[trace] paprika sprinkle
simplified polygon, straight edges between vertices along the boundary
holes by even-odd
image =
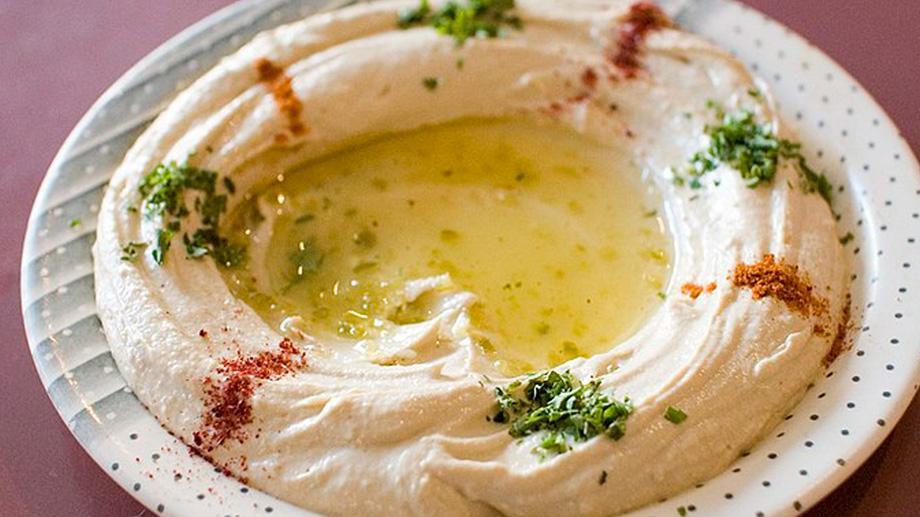
[[[205,397],[205,407],[200,429],[193,434],[194,446],[203,452],[210,452],[231,438],[242,442],[248,436],[242,428],[253,422],[251,398],[260,381],[276,379],[286,374],[296,372],[307,365],[305,353],[297,349],[290,339],[284,338],[279,344],[279,351],[264,351],[254,356],[223,359],[216,371],[217,377],[208,376],[202,380]]]
[[[607,59],[623,73],[627,78],[634,78],[642,67],[639,58],[641,50],[641,45],[650,32],[671,26],[671,22],[658,6],[650,2],[639,2],[632,4],[619,30],[617,37],[616,48],[607,50]]]
[[[285,73],[283,69],[277,66],[271,61],[265,58],[259,58],[254,65],[260,81],[268,87],[279,110],[288,119],[288,128],[292,134],[297,135],[304,133],[306,128],[300,119],[303,108],[302,104],[294,92],[291,84],[292,78]]]
[[[799,273],[798,267],[787,263],[782,257],[778,262],[772,254],[766,254],[760,262],[749,264],[738,264],[730,278],[735,287],[747,288],[751,290],[753,299],[758,300],[765,297],[774,298],[782,302],[792,310],[806,317],[824,315],[827,311],[828,301],[813,294],[814,288],[806,276]]]

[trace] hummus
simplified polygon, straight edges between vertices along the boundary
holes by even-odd
[[[415,2],[375,2],[321,14],[262,34],[182,91],[133,146],[112,178],[100,211],[95,257],[97,303],[114,358],[136,395],[168,430],[227,473],[298,506],[327,514],[484,515],[612,514],[634,509],[715,476],[762,437],[796,404],[839,340],[848,309],[845,256],[837,237],[826,180],[806,165],[764,90],[730,54],[676,28],[650,4],[612,1],[519,0],[514,9],[472,14],[473,26],[435,4],[424,10]],[[610,336],[609,346],[558,356],[531,376],[497,363],[477,321],[477,295],[446,270],[403,281],[393,293],[396,309],[424,300],[424,310],[405,320],[381,311],[380,324],[361,331],[325,332],[320,322],[242,295],[245,290],[272,294],[270,256],[279,252],[241,229],[252,205],[280,212],[285,200],[264,194],[300,167],[384,135],[421,130],[463,119],[510,119],[559,128],[609,149],[625,163],[621,173],[642,176],[660,195],[671,244],[663,256],[661,292],[628,336]],[[550,396],[526,391],[536,385],[565,391],[580,411],[540,422]],[[296,275],[310,274],[322,264],[302,241]],[[373,243],[373,237],[358,233],[354,243]],[[607,325],[601,312],[588,325]],[[335,224],[318,217],[309,224]]]

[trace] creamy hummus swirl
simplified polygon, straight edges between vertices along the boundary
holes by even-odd
[[[155,240],[158,223],[124,207],[137,203],[139,182],[157,163],[186,160],[229,176],[237,186],[229,210],[283,172],[368,135],[397,132],[467,117],[520,117],[555,121],[623,152],[661,188],[676,249],[670,293],[637,334],[605,353],[561,365],[583,380],[594,376],[636,405],[622,440],[596,438],[577,445],[572,451],[543,460],[531,452],[537,436],[519,441],[485,417],[495,414],[495,395],[482,376],[499,377],[463,332],[464,303],[448,307],[439,322],[428,329],[446,349],[394,365],[356,358],[334,344],[295,340],[307,356],[307,368],[259,383],[252,395],[252,420],[246,440],[228,440],[209,452],[210,459],[251,485],[307,509],[330,514],[510,515],[607,514],[631,510],[716,475],[774,426],[800,398],[820,370],[833,338],[774,297],[753,298],[750,290],[734,287],[728,277],[738,264],[758,262],[768,252],[798,266],[836,316],[846,303],[845,262],[829,206],[818,195],[802,193],[794,166],[784,161],[772,182],[750,189],[733,168],[723,165],[703,177],[700,190],[672,184],[673,169],[703,146],[707,99],[716,99],[728,109],[746,108],[784,137],[787,131],[764,96],[748,95],[755,81],[731,55],[697,37],[670,27],[652,31],[641,45],[641,70],[628,78],[608,59],[630,7],[628,2],[519,0],[516,11],[525,26],[496,39],[470,39],[461,45],[427,27],[397,30],[396,11],[416,2],[378,2],[325,13],[262,34],[182,91],[139,139],[115,173],[101,207],[95,257],[97,303],[114,358],[132,390],[166,428],[190,445],[206,411],[203,381],[220,368],[222,360],[275,349],[283,337],[229,291],[212,260],[186,260],[181,245],[173,245],[161,267],[147,253],[133,261],[120,260],[125,243]],[[255,64],[264,58],[283,70],[302,109],[293,113],[304,126],[296,131]],[[715,290],[695,298],[679,295],[679,284],[716,282]],[[439,77],[438,92],[419,101],[421,77]],[[691,416],[679,426],[661,417],[670,405]],[[401,346],[423,348],[425,336],[409,336]]]

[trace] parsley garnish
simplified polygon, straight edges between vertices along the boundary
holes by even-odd
[[[157,230],[155,247],[151,250],[151,256],[158,265],[162,265],[165,260],[165,255],[171,247],[171,240],[175,232],[169,228],[164,229],[162,228]]]
[[[372,231],[368,229],[364,229],[359,232],[353,235],[352,239],[357,246],[362,248],[369,249],[375,246],[377,242],[377,238],[376,234]]]
[[[187,255],[191,258],[199,258],[210,254],[218,265],[230,268],[240,265],[245,260],[245,248],[241,245],[231,243],[228,239],[221,237],[215,227],[204,227],[196,230],[190,238],[187,233],[183,235],[183,242],[186,247]]]
[[[441,240],[445,242],[455,242],[460,238],[460,234],[456,231],[451,229],[442,229],[439,235]]]
[[[435,77],[425,77],[422,81],[423,86],[430,91],[433,91],[437,89],[440,83],[439,79]]]
[[[374,261],[362,261],[353,267],[352,270],[355,273],[359,273],[372,270],[378,267],[378,263]]]
[[[295,275],[292,284],[299,282],[305,275],[316,273],[322,265],[324,259],[324,255],[312,239],[298,242],[298,250],[290,255],[290,259],[295,268]]]
[[[503,25],[519,30],[523,27],[520,17],[509,13],[515,6],[514,0],[470,0],[464,5],[457,1],[450,1],[436,11],[431,10],[428,0],[420,0],[419,5],[414,8],[401,10],[398,15],[397,24],[402,29],[423,25],[430,25],[441,34],[452,36],[459,46],[471,37],[484,38],[501,37]]]
[[[855,238],[852,232],[847,232],[844,236],[839,239],[840,244],[845,246]]]
[[[537,433],[543,433],[543,438],[534,451],[542,455],[564,453],[571,449],[574,443],[585,441],[599,435],[605,435],[614,440],[620,439],[625,433],[625,422],[634,408],[628,398],[618,401],[601,392],[599,379],[584,384],[570,373],[550,370],[532,375],[525,380],[513,382],[505,388],[496,387],[495,392],[499,411],[491,419],[497,423],[510,423],[509,435],[520,438]]]
[[[146,218],[161,217],[165,226],[157,230],[156,240],[151,250],[151,256],[157,264],[162,265],[173,238],[182,228],[182,220],[192,213],[186,203],[186,194],[195,193],[193,209],[201,217],[201,226],[192,232],[182,234],[188,257],[197,259],[209,254],[220,266],[231,267],[241,264],[245,257],[245,250],[243,246],[231,243],[218,232],[220,218],[227,208],[227,195],[216,193],[218,173],[192,166],[186,162],[179,164],[174,161],[166,164],[161,163],[145,176],[138,189],[143,200],[142,204]],[[235,184],[225,176],[222,183],[226,191],[232,195],[235,191]]]
[[[190,166],[186,163],[178,164],[174,161],[167,164],[162,163],[156,166],[153,171],[147,174],[139,187],[139,191],[144,200],[143,204],[147,217],[152,218],[156,216],[169,215],[177,217],[184,217],[190,213],[185,203],[184,195],[187,190],[194,190],[213,195],[217,173],[210,171]]]
[[[710,138],[709,147],[696,153],[690,158],[688,172],[692,176],[691,187],[699,188],[700,184],[697,178],[715,169],[723,163],[739,171],[747,186],[753,188],[763,183],[769,183],[774,178],[781,159],[793,160],[802,182],[802,189],[809,193],[816,192],[829,203],[831,202],[832,186],[826,177],[810,168],[800,151],[801,145],[792,141],[777,138],[769,124],[759,124],[750,111],[744,110],[730,114],[725,113],[714,101],[708,101],[706,106],[712,109],[720,120],[718,124],[705,126],[705,132]]]
[[[808,165],[806,160],[800,152],[801,144],[789,142],[788,140],[781,140],[784,145],[784,157],[796,160],[796,167],[802,181],[802,188],[808,193],[817,192],[829,205],[832,200],[833,186],[823,173],[819,173],[814,170]]]
[[[226,176],[224,177],[223,178],[223,182],[226,189],[231,195],[236,193],[236,188],[234,182],[228,177]]]
[[[398,13],[397,22],[398,27],[405,29],[425,23],[428,19],[431,13],[431,9],[428,0],[420,0],[419,5],[415,8],[404,8]]]
[[[140,251],[147,246],[147,242],[130,242],[122,247],[122,253],[121,260],[126,261],[132,261],[136,259]]]
[[[664,414],[664,418],[670,422],[674,424],[679,424],[686,420],[688,416],[685,412],[678,408],[669,405]]]
[[[79,219],[74,218],[76,219],[71,219],[69,222],[69,226],[70,228],[74,228],[81,225],[82,221]]]

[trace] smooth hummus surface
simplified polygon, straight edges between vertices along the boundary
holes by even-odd
[[[824,178],[808,167],[762,88],[730,54],[676,27],[650,3],[520,0],[500,3],[499,16],[471,17],[485,24],[468,34],[437,2],[375,2],[317,15],[260,35],[180,93],[133,146],[110,182],[100,212],[95,257],[97,303],[114,358],[132,390],[165,427],[214,464],[255,487],[312,511],[340,515],[606,515],[638,508],[716,475],[773,427],[799,399],[840,343],[848,312],[846,266]],[[501,356],[501,334],[515,343],[535,324],[524,311],[508,310],[496,321],[492,292],[478,292],[462,271],[488,271],[490,255],[470,247],[477,268],[434,260],[408,273],[398,252],[350,262],[313,252],[314,241],[301,240],[277,250],[272,232],[306,223],[331,236],[347,231],[347,245],[384,250],[399,238],[344,225],[351,213],[321,212],[338,201],[319,194],[349,183],[346,162],[322,161],[390,135],[427,132],[472,119],[566,132],[610,155],[625,185],[640,178],[663,200],[651,226],[643,235],[660,264],[628,258],[610,263],[660,281],[653,288],[616,277],[630,297],[591,310],[580,326],[593,345],[544,350],[527,365],[525,355]],[[283,303],[324,267],[402,277],[361,308],[312,301],[307,315]],[[601,203],[610,183],[596,182],[560,205],[575,226],[534,228],[568,244],[576,226],[621,217],[635,226],[644,223],[634,210]],[[526,390],[551,377],[603,409],[569,415],[567,422],[588,422],[557,431],[555,420],[529,426],[545,408]],[[418,217],[447,251],[458,245],[461,215],[443,217],[436,204],[467,203],[471,210],[490,210],[494,200],[452,198],[439,182],[438,199],[428,206],[422,190]],[[367,191],[352,197],[357,211],[375,209],[383,220],[405,191],[396,167],[381,167]],[[607,287],[603,260],[585,261],[585,277],[549,300]],[[311,162],[336,165],[306,170],[326,175],[289,198],[278,187]],[[510,195],[528,186],[526,172],[492,186]],[[532,168],[566,172],[542,154],[535,144]],[[276,254],[294,257],[294,272],[278,273]],[[484,236],[516,216],[512,209],[504,219],[481,223]],[[537,323],[537,334],[567,344],[566,338]],[[570,183],[536,192],[550,201]],[[584,248],[603,257],[604,245],[589,240]],[[330,277],[324,296],[338,295],[340,286]],[[515,257],[494,255],[498,271]],[[329,326],[329,309],[344,318]],[[389,224],[409,224],[401,215]]]

